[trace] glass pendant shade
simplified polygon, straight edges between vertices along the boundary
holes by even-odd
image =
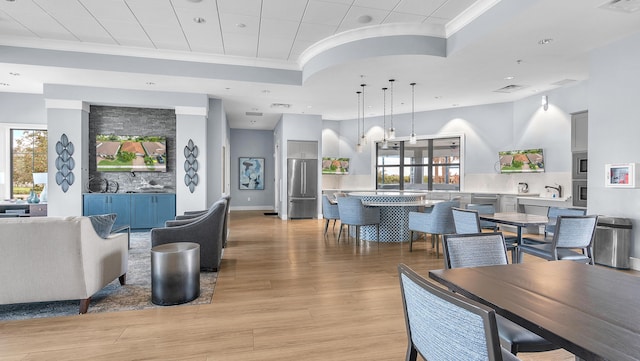
[[[390,85],[390,127],[388,130],[388,139],[395,139],[396,133],[395,135],[395,130],[393,120],[393,93],[394,95],[393,89],[393,85],[395,81],[394,79],[390,79],[389,81]]]
[[[412,101],[411,122],[411,134],[409,139],[409,143],[411,144],[415,144],[417,143],[417,139],[414,128],[415,120],[414,121],[415,115],[415,87],[416,83],[410,83],[410,84],[412,88]]]

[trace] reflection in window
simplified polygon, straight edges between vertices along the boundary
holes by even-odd
[[[390,142],[388,149],[381,149],[381,143],[377,143],[377,162],[376,166],[377,174],[377,189],[428,190],[460,190],[460,137],[451,138],[423,139],[414,144],[410,144],[404,141]]]

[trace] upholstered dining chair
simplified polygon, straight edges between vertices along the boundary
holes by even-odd
[[[431,207],[425,208],[425,212],[409,212],[409,228],[410,232],[409,243],[409,251],[412,252],[413,233],[418,232],[432,234],[432,245],[435,249],[437,258],[439,258],[439,236],[450,233],[455,233],[455,228],[451,209],[454,207],[459,207],[459,201],[445,201],[438,203]]]
[[[445,235],[443,241],[444,256],[446,269],[498,265],[504,265],[508,264],[505,243],[501,232],[486,232],[471,234],[453,234]],[[559,347],[534,333],[501,316],[496,316],[498,332],[503,347],[507,348],[514,355],[520,352],[540,352],[558,349]]]
[[[476,210],[480,214],[495,214],[495,206],[492,204],[472,204],[470,203],[465,206],[466,209]],[[498,231],[498,227],[495,222],[480,220],[480,225],[482,229],[490,229],[494,231]]]
[[[476,233],[481,232],[481,226],[478,211],[474,210],[457,208],[458,207],[452,207],[452,214],[454,221],[455,233],[459,234]]]
[[[404,264],[398,266],[408,342],[405,360],[410,361],[416,361],[419,354],[423,359],[431,361],[448,360],[518,360],[518,358],[501,347],[497,330],[495,311],[488,307],[440,287],[419,275]]]
[[[375,225],[377,233],[377,241],[380,241],[379,236],[380,212],[379,208],[371,207],[365,207],[360,198],[354,197],[338,197],[338,209],[341,223],[338,238],[338,243],[339,241],[345,224],[347,227],[347,234],[349,234],[349,226],[356,226],[355,236],[356,234],[356,245],[359,244],[360,236],[360,227],[366,225]]]
[[[555,231],[551,243],[535,244],[523,244],[518,247],[518,257],[522,260],[522,253],[525,253],[548,260],[569,260],[586,263],[593,264],[593,241],[597,224],[597,215],[586,215],[582,216],[558,216]]]
[[[332,219],[333,221],[333,230],[335,227],[336,221],[340,219],[339,210],[337,204],[332,204],[329,199],[328,195],[322,195],[322,209],[323,217],[325,220],[324,234],[327,234],[329,224]]]
[[[544,232],[545,238],[554,234],[556,228],[557,220],[557,216],[567,216],[569,215],[582,216],[586,215],[586,209],[571,208],[549,207],[547,214],[549,221],[545,226]]]
[[[461,234],[478,233],[482,232],[481,221],[479,217],[479,211],[471,209],[452,208],[452,215],[453,215],[456,234]],[[507,250],[511,252],[512,256],[512,263],[517,263],[517,247],[516,238],[505,239],[505,245]]]

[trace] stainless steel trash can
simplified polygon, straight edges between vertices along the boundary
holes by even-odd
[[[593,250],[595,263],[611,267],[622,269],[628,269],[630,265],[631,235],[632,225],[631,220],[623,218],[600,216],[597,224]]]
[[[156,246],[151,249],[151,269],[152,291],[152,303],[160,305],[174,305],[188,302],[193,300],[199,296],[200,292],[200,247],[198,243],[184,242],[176,242]]]

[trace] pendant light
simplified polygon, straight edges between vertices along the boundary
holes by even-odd
[[[388,142],[386,136],[386,90],[389,88],[384,87],[382,88],[383,92],[383,134],[382,149],[388,149]]]
[[[412,144],[416,144],[417,140],[414,128],[414,123],[415,103],[415,87],[416,83],[410,83],[410,84],[412,88],[412,102],[411,123],[411,134],[409,139],[409,143]]]
[[[360,138],[360,109],[360,101],[362,92],[361,91],[357,91],[358,104],[357,111],[358,109],[357,126],[358,129],[357,134],[357,140],[356,151],[361,154],[363,150]]]
[[[389,80],[390,86],[390,127],[388,131],[388,139],[395,139],[396,134],[393,121],[393,85],[395,81],[395,79],[391,79]]]
[[[366,84],[361,84],[362,90],[362,133],[360,141],[361,146],[365,146],[367,143],[367,139],[365,135],[365,88]]]

